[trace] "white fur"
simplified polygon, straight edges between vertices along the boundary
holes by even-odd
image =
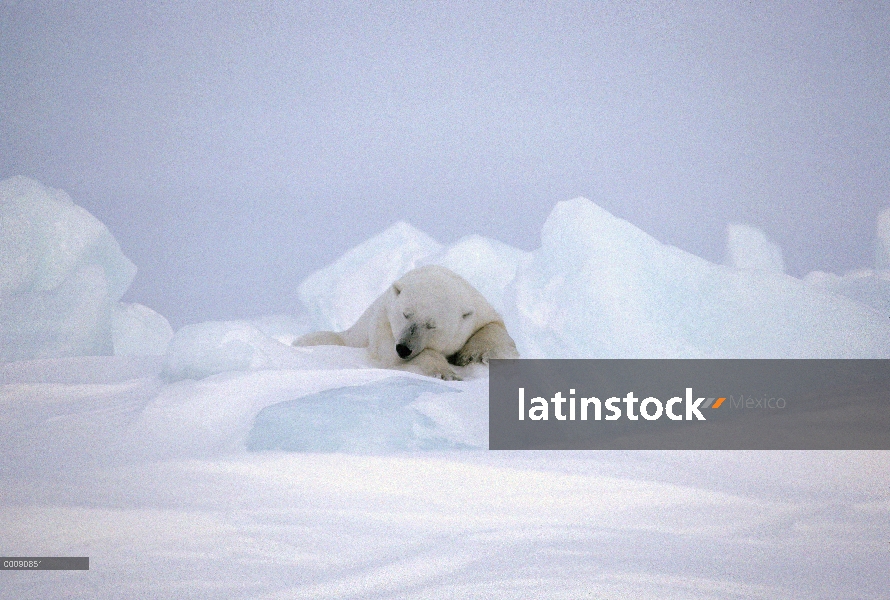
[[[518,358],[514,342],[507,333],[501,318],[484,297],[461,277],[444,267],[429,265],[412,270],[397,281],[372,304],[351,328],[343,332],[316,332],[299,338],[293,345],[342,345],[367,348],[371,359],[385,367],[405,369],[443,379],[460,379],[448,363],[462,365],[472,362],[486,363],[491,358]]]

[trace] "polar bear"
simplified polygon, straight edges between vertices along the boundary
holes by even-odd
[[[481,294],[460,276],[441,266],[427,265],[410,271],[398,280],[371,305],[351,328],[342,332],[318,332],[305,335],[293,342],[297,346],[334,345],[366,347],[372,360],[387,368],[403,369],[446,380],[460,380],[451,365],[464,366],[474,362],[487,363],[489,359],[519,358],[515,343],[508,333],[501,317]]]

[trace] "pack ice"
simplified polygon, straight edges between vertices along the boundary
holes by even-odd
[[[874,358],[890,356],[890,318],[844,296],[827,293],[775,269],[743,268],[714,264],[657,240],[585,199],[559,203],[543,226],[541,247],[521,269],[507,291],[509,321],[515,325],[522,356],[554,358]],[[752,250],[767,257],[771,254],[756,246]]]
[[[480,236],[469,236],[444,249],[407,224],[399,224],[354,249],[333,264],[313,274],[300,288],[302,298],[318,329],[341,329],[352,324],[369,304],[396,278],[419,264],[440,264],[457,272],[486,295],[502,315],[524,358],[876,358],[890,355],[890,312],[870,301],[860,302],[850,290],[802,280],[783,273],[781,250],[752,226],[730,225],[727,237],[728,265],[715,264],[659,241],[584,198],[558,203],[543,226],[540,248],[529,253]],[[384,272],[378,267],[388,257],[402,257],[389,264],[399,266]],[[347,290],[355,290],[348,303],[343,297]]]
[[[878,215],[875,248],[875,261],[874,268],[861,268],[852,270],[842,275],[817,271],[812,272],[804,277],[805,281],[818,289],[852,298],[875,309],[879,314],[890,315],[890,209],[886,209]]]
[[[187,325],[171,336],[166,320],[146,307],[118,302],[135,271],[105,227],[60,192],[21,177],[0,182],[0,537],[5,553],[18,556],[90,556],[90,572],[4,573],[1,597],[490,598],[884,598],[890,582],[885,562],[888,453],[480,452],[487,444],[487,380],[485,366],[469,369],[463,382],[445,382],[371,367],[360,348],[294,348],[288,343],[307,329],[346,327],[397,277],[418,264],[439,263],[463,275],[500,310],[525,356],[887,356],[887,311],[846,296],[849,286],[802,281],[781,273],[781,251],[760,232],[743,226],[729,229],[726,265],[715,265],[657,241],[583,198],[558,204],[544,226],[540,247],[531,253],[475,235],[445,246],[406,224],[397,224],[313,275],[299,287],[307,314]]]
[[[136,268],[121,252],[119,245],[104,225],[82,208],[76,205],[64,191],[52,189],[26,177],[13,177],[0,182],[0,360],[8,361],[32,358],[118,354],[163,354],[173,333],[166,319],[144,306],[118,303],[135,276]]]

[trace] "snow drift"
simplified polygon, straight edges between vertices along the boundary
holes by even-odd
[[[310,328],[344,328],[397,276],[419,264],[440,263],[463,275],[497,306],[525,356],[887,356],[886,315],[827,286],[783,275],[770,242],[751,230],[737,230],[733,265],[715,265],[661,243],[583,199],[558,204],[544,226],[541,247],[530,253],[474,235],[446,247],[406,224],[398,224],[311,276],[299,287],[308,314],[188,325],[173,335],[163,317],[144,307],[118,302],[135,272],[105,228],[63,194],[21,177],[0,183],[0,517],[3,552],[20,556],[90,556],[89,572],[3,572],[2,598],[42,597],[339,598],[699,598],[884,598],[890,583],[885,565],[890,457],[888,452],[487,452],[487,368],[468,368],[465,381],[447,383],[371,366],[361,348],[293,348],[288,342]]]

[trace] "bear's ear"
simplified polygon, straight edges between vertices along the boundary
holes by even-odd
[[[394,283],[392,287],[393,287],[394,294],[397,296],[400,294],[401,290],[398,284],[396,283]]]
[[[469,310],[469,311],[463,313],[462,318],[465,319],[466,319],[470,317],[474,314],[474,311],[473,310]]]

